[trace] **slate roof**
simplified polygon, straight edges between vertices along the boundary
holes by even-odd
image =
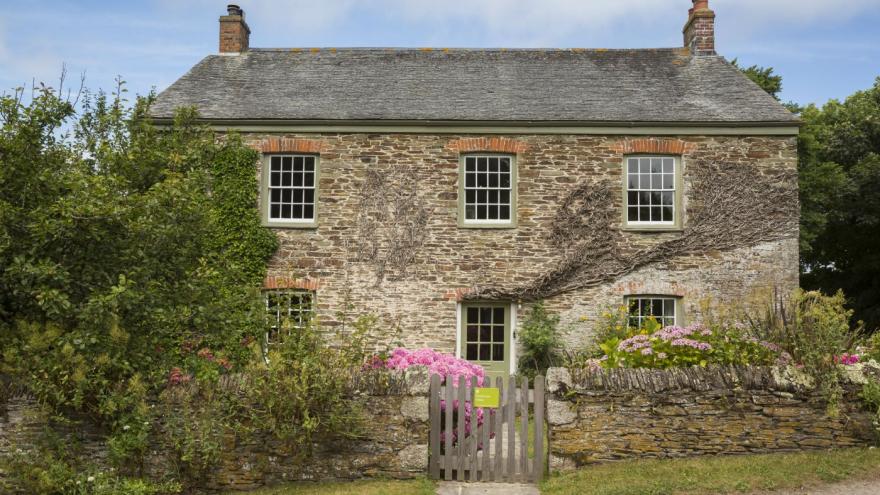
[[[798,119],[720,56],[693,56],[683,49],[599,50],[559,49],[452,49],[448,50],[363,48],[325,49],[254,49],[237,56],[209,55],[158,96],[151,113],[158,119],[171,117],[176,106],[195,105],[204,119],[221,120],[370,121],[420,121],[630,123],[796,124]]]

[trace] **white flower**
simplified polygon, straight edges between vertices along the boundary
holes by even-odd
[[[95,477],[93,476],[89,476],[87,479],[88,482],[93,482],[95,481]]]
[[[124,425],[123,427],[123,431],[128,431],[130,428],[130,426],[128,425]]]

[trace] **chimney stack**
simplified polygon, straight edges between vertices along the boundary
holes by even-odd
[[[693,6],[689,11],[689,17],[683,29],[684,41],[684,46],[689,49],[692,54],[697,56],[712,55],[716,55],[714,29],[715,13],[708,7],[709,0],[692,0]]]
[[[227,14],[219,18],[220,25],[219,36],[219,52],[222,54],[239,54],[248,50],[250,30],[245,21],[245,15],[243,10],[237,5],[229,4],[227,8]]]

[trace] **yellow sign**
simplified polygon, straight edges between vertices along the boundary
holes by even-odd
[[[474,389],[474,395],[473,406],[477,408],[500,408],[500,388],[490,387],[481,388],[479,387]]]

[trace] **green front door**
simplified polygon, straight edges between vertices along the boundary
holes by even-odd
[[[461,344],[460,355],[466,359],[482,366],[489,377],[503,376],[509,376],[511,347],[511,324],[510,305],[503,303],[469,303],[462,306],[462,321],[460,326],[462,334],[460,340]]]

